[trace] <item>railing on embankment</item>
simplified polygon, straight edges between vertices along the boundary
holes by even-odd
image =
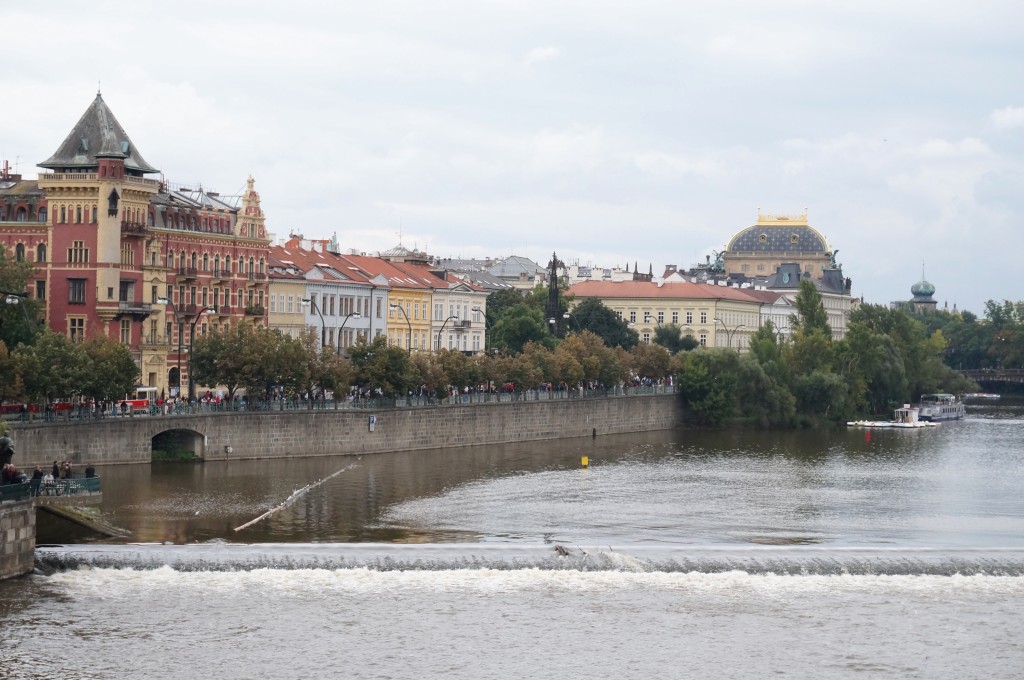
[[[961,371],[961,374],[974,380],[979,383],[1024,383],[1024,369],[974,369]]]
[[[54,499],[61,498],[70,503],[79,500],[86,500],[101,493],[100,476],[92,477],[69,478],[46,481],[42,479],[34,479],[21,483],[0,485],[0,502],[14,502],[31,498]]]
[[[15,425],[13,434],[25,464],[47,464],[53,460],[71,460],[76,466],[150,462],[154,437],[173,431],[191,439],[194,456],[207,460],[255,459],[364,454],[497,444],[671,429],[682,423],[682,404],[669,385],[641,391],[631,386],[626,394],[580,392],[534,392],[485,401],[484,395],[459,395],[457,403],[419,403],[411,396],[373,406],[283,410],[273,409],[228,413],[209,412],[82,421],[76,424],[26,423]]]

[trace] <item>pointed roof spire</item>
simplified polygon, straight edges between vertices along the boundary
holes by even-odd
[[[148,164],[137,151],[123,128],[106,105],[99,90],[95,99],[58,149],[50,158],[39,164],[40,167],[57,170],[68,168],[87,170],[98,166],[97,157],[108,157],[123,158],[126,170],[140,174],[160,172]]]

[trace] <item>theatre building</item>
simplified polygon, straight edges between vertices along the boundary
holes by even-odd
[[[38,165],[45,170],[35,180],[25,180],[5,168],[0,173],[0,240],[9,256],[31,262],[37,271],[27,293],[44,301],[46,325],[76,342],[101,333],[128,346],[140,367],[142,383],[160,387],[168,396],[187,384],[188,353],[193,337],[233,323],[266,323],[268,234],[252,176],[240,196],[223,196],[201,188],[170,185],[143,157],[99,94],[53,155]]]

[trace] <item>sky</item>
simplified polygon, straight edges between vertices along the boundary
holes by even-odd
[[[555,251],[564,262],[598,266],[687,267],[724,248],[735,233],[756,223],[758,213],[802,214],[826,237],[857,296],[877,305],[910,298],[910,287],[923,276],[935,286],[938,305],[984,313],[985,300],[1024,299],[1019,273],[1024,249],[1024,2],[862,1],[858,2],[594,0],[291,2],[78,2],[52,1],[0,5],[0,26],[4,26],[0,154],[28,178],[57,149],[99,90],[141,154],[171,182],[236,195],[252,174],[272,233],[338,239],[342,249],[374,253],[402,243],[440,257],[527,256],[544,265]]]

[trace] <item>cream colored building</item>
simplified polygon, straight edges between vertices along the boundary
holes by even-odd
[[[777,296],[769,292],[715,285],[684,282],[674,283],[636,281],[606,282],[591,281],[577,284],[568,289],[578,302],[592,297],[598,299],[638,332],[641,342],[649,343],[653,341],[656,327],[663,324],[675,324],[705,347],[729,347],[742,351],[748,347],[750,336],[759,329],[761,306],[774,300]]]
[[[834,265],[834,252],[822,233],[809,225],[806,211],[792,216],[758,213],[757,223],[736,233],[729,242],[722,256],[726,275],[741,274],[750,278],[769,276],[785,263],[797,263],[801,270],[816,278],[826,269]]]

